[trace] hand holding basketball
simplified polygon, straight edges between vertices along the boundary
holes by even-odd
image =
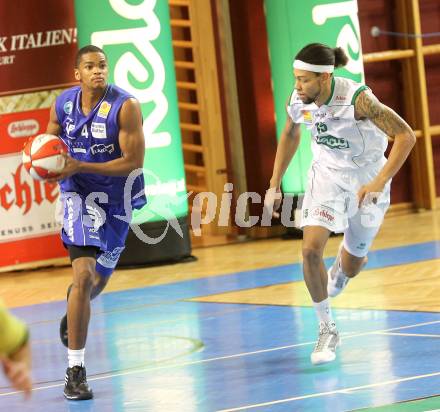
[[[40,134],[31,139],[26,143],[22,153],[23,164],[26,169],[33,178],[39,180],[46,180],[52,178],[57,177],[60,171],[65,168],[67,148],[61,139],[57,136],[49,134]]]
[[[50,182],[54,182],[62,180],[78,172],[79,170],[80,161],[77,160],[69,156],[68,154],[64,153],[63,156],[65,161],[64,162],[64,166],[62,170],[57,173],[57,175],[52,177],[47,180]]]

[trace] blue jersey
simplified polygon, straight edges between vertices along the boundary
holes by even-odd
[[[122,89],[114,85],[108,85],[103,96],[89,114],[84,115],[81,106],[81,88],[77,86],[64,91],[56,100],[55,109],[61,129],[60,137],[68,147],[69,155],[79,161],[98,163],[107,162],[122,157],[122,153],[119,143],[119,130],[118,117],[121,107],[126,100],[133,97]],[[108,196],[108,204],[113,205],[124,203],[124,187],[127,180],[126,176],[107,176],[96,174],[78,173],[60,182],[61,192],[74,192],[84,197],[93,192],[105,192]],[[142,208],[146,203],[145,193],[138,197],[137,194],[143,193],[144,185],[143,173],[135,179],[129,194],[133,208]]]

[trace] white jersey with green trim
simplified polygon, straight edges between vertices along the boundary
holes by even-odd
[[[295,89],[286,110],[294,123],[304,123],[312,136],[312,143],[313,161],[323,166],[334,169],[357,169],[377,165],[383,165],[385,152],[387,145],[387,136],[368,119],[356,120],[354,105],[357,95],[364,90],[370,90],[367,86],[342,77],[332,77],[331,96],[326,103],[319,107],[315,103],[304,104],[298,96]]]

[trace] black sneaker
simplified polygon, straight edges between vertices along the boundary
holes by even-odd
[[[61,320],[59,330],[60,337],[61,341],[65,347],[68,347],[68,338],[67,319],[67,313],[66,313]],[[68,300],[71,290],[71,289],[73,285],[72,284],[68,287],[67,294],[67,300]]]
[[[65,380],[64,395],[66,399],[71,400],[87,400],[93,398],[93,393],[88,385],[86,377],[86,371],[85,367],[81,366],[75,366],[71,368],[67,368],[66,373]]]

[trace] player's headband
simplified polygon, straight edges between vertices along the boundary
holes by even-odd
[[[307,63],[303,61],[299,60],[294,60],[293,67],[293,68],[301,70],[303,70],[320,73],[333,73],[334,69],[334,65],[318,65]]]

